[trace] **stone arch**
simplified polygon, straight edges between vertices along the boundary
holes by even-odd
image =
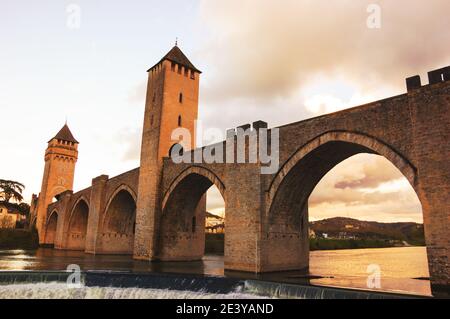
[[[205,242],[205,224],[206,202],[206,192],[212,185],[216,185],[224,199],[225,197],[225,187],[221,180],[211,171],[205,168],[197,166],[192,166],[180,173],[171,183],[163,198],[162,205],[162,212],[159,227],[160,227],[159,236],[157,240],[156,252],[158,259],[165,260],[198,260],[202,258],[204,254]]]
[[[135,203],[137,202],[137,196],[135,191],[129,185],[125,184],[121,184],[115,189],[109,197],[108,201],[106,203],[105,213],[106,212],[111,204],[111,203],[115,198],[119,192],[123,191],[128,192],[130,196],[131,196]],[[103,218],[102,225],[104,224],[106,215]]]
[[[66,245],[67,249],[74,250],[85,250],[86,237],[87,231],[89,212],[89,205],[87,200],[82,196],[76,202],[71,211],[68,224],[67,237]]]
[[[284,164],[273,179],[266,194],[266,213],[264,217],[265,223],[264,229],[270,248],[266,250],[265,258],[267,263],[266,271],[274,271],[307,268],[309,267],[308,208],[308,198],[321,179],[333,168],[338,164],[351,156],[362,153],[381,155],[387,159],[402,172],[417,193],[417,170],[406,157],[387,144],[373,137],[361,133],[344,131],[331,131],[320,135],[300,147]],[[277,252],[291,251],[285,258],[280,258]]]
[[[100,235],[98,251],[102,253],[121,254],[133,254],[133,249],[136,214],[136,195],[130,187],[124,184],[122,184],[114,191],[107,203],[101,227],[102,230]]]
[[[415,190],[417,190],[417,170],[414,165],[401,154],[387,144],[371,136],[355,132],[343,131],[330,131],[316,137],[300,147],[283,165],[272,180],[268,191],[269,201],[271,203],[280,185],[295,165],[296,165],[305,157],[313,151],[323,145],[329,143],[338,142],[359,145],[360,149],[358,152],[355,147],[355,153],[348,156],[346,158],[362,152],[381,155],[388,159],[395,166],[401,171]]]
[[[210,170],[206,168],[199,166],[191,166],[183,171],[171,182],[169,187],[164,194],[162,204],[162,208],[164,209],[168,199],[175,188],[189,175],[194,174],[202,176],[209,180],[213,184],[217,187],[221,194],[225,200],[225,188],[224,184],[217,175]]]
[[[58,212],[55,210],[53,210],[46,222],[45,242],[45,244],[50,245],[54,245],[55,238],[56,234],[58,219]]]

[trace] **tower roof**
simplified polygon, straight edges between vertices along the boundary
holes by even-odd
[[[177,63],[195,71],[199,73],[203,73],[195,67],[181,50],[176,44],[160,61],[148,70],[149,71],[155,67],[157,65],[163,61],[166,60]]]
[[[71,142],[79,144],[79,142],[75,139],[66,123],[62,128],[49,142],[54,139],[56,139]]]

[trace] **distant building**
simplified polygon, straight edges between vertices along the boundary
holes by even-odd
[[[356,236],[352,234],[350,234],[346,232],[339,232],[338,237],[336,238],[341,239],[356,239]]]
[[[17,221],[21,221],[25,219],[25,216],[21,215],[18,211],[11,206],[4,203],[0,203],[0,228],[16,228]]]
[[[224,233],[224,229],[225,227],[224,222],[224,218],[220,216],[207,212],[206,213],[205,231],[208,233]]]

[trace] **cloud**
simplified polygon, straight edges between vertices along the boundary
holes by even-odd
[[[140,82],[134,86],[132,88],[128,95],[128,101],[133,104],[137,104],[141,105],[145,101],[147,86],[147,81],[142,81]]]
[[[115,140],[117,143],[117,145],[123,145],[122,154],[122,161],[140,161],[140,155],[142,135],[142,128],[138,127],[138,128],[127,127],[129,128],[122,129],[118,134],[117,132]]]
[[[381,7],[381,29],[369,29],[366,23],[368,16],[367,8],[374,0],[359,1],[331,0],[288,0],[275,2],[271,0],[243,0],[215,1],[203,0],[200,5],[203,27],[209,31],[209,36],[198,56],[208,65],[208,83],[204,99],[210,102],[241,98],[248,98],[264,100],[290,96],[317,74],[324,74],[329,77],[340,76],[358,83],[363,90],[370,91],[372,87],[384,84],[403,89],[405,77],[437,67],[449,62],[450,38],[446,30],[450,29],[450,21],[447,14],[450,10],[450,3],[446,0],[413,0],[403,4],[396,1],[376,1]]]
[[[362,164],[361,171],[358,175],[353,175],[351,176],[347,175],[341,180],[335,183],[334,187],[338,189],[360,189],[375,188],[383,184],[394,180],[403,178],[403,176],[398,170],[393,167],[393,164],[386,160],[385,158],[376,156],[373,160]]]
[[[422,222],[423,218],[419,199],[407,180],[388,160],[380,156],[368,154],[361,154],[352,157],[339,164],[324,177],[315,188],[309,199],[310,219],[314,220],[339,216],[343,216],[367,220],[394,221],[409,221]]]
[[[220,192],[216,186],[212,185],[210,189],[207,192],[207,211],[219,214],[220,216],[224,216],[225,208],[224,200]]]

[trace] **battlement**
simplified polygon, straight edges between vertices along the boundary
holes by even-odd
[[[259,120],[254,122],[253,121],[252,125],[248,124],[241,125],[236,128],[232,128],[227,130],[226,132],[226,136],[227,138],[231,138],[236,135],[239,131],[244,133],[252,129],[256,131],[258,131],[261,129],[267,129],[268,127],[268,123],[261,120]]]
[[[428,74],[429,85],[449,81],[450,79],[450,66],[447,66],[442,68],[430,71]],[[417,75],[406,78],[406,84],[408,93],[412,90],[422,87],[421,78],[419,75]]]

